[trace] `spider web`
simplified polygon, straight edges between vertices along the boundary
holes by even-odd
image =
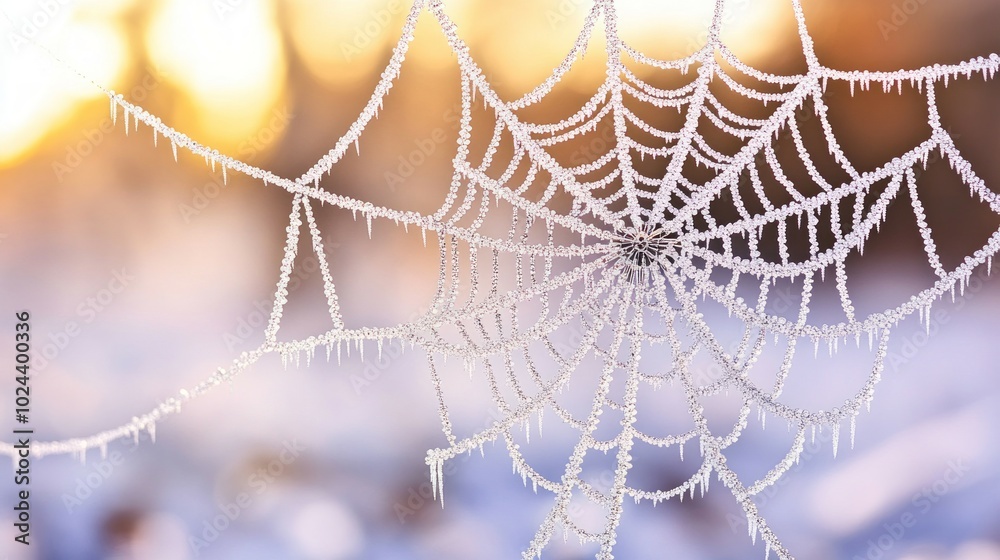
[[[718,0],[705,47],[679,60],[657,60],[620,40],[612,1],[596,1],[567,57],[539,86],[519,99],[504,102],[487,81],[440,2],[416,0],[373,95],[342,139],[297,180],[280,177],[203,146],[107,88],[113,120],[123,119],[126,133],[144,123],[172,146],[202,156],[210,166],[244,173],[294,194],[274,302],[262,345],[122,426],[85,438],[32,444],[35,455],[105,453],[110,442],[155,432],[156,423],[216,386],[230,381],[265,355],[278,352],[285,363],[311,360],[318,349],[329,357],[401,340],[424,349],[447,446],[428,451],[426,460],[437,495],[443,500],[443,464],[459,455],[501,440],[525,483],[552,494],[552,506],[522,556],[540,556],[558,530],[597,545],[596,559],[611,559],[626,499],[655,503],[706,492],[713,476],[732,493],[746,514],[749,536],[782,559],[791,557],[752,500],[797,463],[810,433],[831,429],[834,454],[845,426],[853,444],[856,416],[870,404],[879,381],[892,328],[915,312],[930,325],[930,305],[949,291],[962,290],[976,267],[990,264],[1000,245],[1000,229],[951,270],[943,266],[920,200],[919,170],[939,154],[974,198],[1000,215],[1000,200],[975,173],[940,123],[935,91],[953,80],[978,74],[991,80],[1000,65],[1000,56],[894,72],[842,71],[824,66],[816,56],[799,0],[791,0],[807,70],[801,74],[775,75],[743,64],[719,38],[724,2]],[[438,20],[461,70],[462,114],[451,182],[440,208],[429,214],[391,209],[322,189],[321,180],[358,140],[398,78],[418,17],[426,11]],[[370,234],[375,221],[431,232],[440,252],[437,290],[426,315],[395,326],[350,328],[344,324],[313,204],[319,202],[362,216]],[[929,138],[869,172],[856,170],[836,139],[823,95],[831,84],[890,92],[917,91],[926,101]],[[859,265],[867,241],[886,220],[888,207],[901,197],[908,199],[935,282],[897,306],[866,315],[857,313],[848,287],[849,269]],[[871,356],[871,370],[854,395],[828,411],[792,406],[780,398],[797,352],[826,344],[830,352],[865,339]],[[331,321],[330,331],[303,339],[282,342],[278,336],[302,234],[318,260]],[[590,100],[559,122],[533,122],[524,115],[547,99],[603,25],[608,73]],[[785,423],[794,434],[788,453],[760,478],[746,484],[727,463],[727,450],[739,441],[754,409],[762,426],[768,415]],[[457,361],[487,387],[501,419],[466,436],[452,424],[445,374],[447,360]],[[697,465],[688,479],[668,487],[647,490],[629,479],[640,447],[677,449],[682,459],[687,442],[698,445]],[[545,410],[576,435],[563,472],[543,473],[529,458],[531,423],[541,432]],[[663,434],[644,427],[639,416],[656,415],[648,401],[667,386],[677,390],[690,418],[689,430]],[[569,165],[561,161],[558,148],[605,126],[613,131],[614,145],[590,161]],[[817,116],[826,150],[839,167],[840,179],[821,174],[795,115],[806,106]],[[722,394],[738,394],[736,418],[721,430],[710,427],[704,400]],[[727,345],[709,321],[714,309],[725,311],[741,324],[736,344]],[[808,180],[793,180],[776,151],[781,138],[789,138]],[[831,282],[840,312],[835,318],[818,318],[809,306]],[[611,460],[612,483],[604,489],[587,478],[586,464],[596,456]],[[577,513],[579,500],[601,510],[601,523],[593,527]],[[589,395],[590,407],[578,411],[560,396],[577,389]],[[772,311],[778,284],[795,303],[787,314]],[[479,100],[492,115],[492,130],[472,118]],[[730,107],[733,96],[753,107],[753,119]],[[722,374],[706,380],[695,363],[712,363]],[[679,85],[664,88],[642,77],[653,73]],[[669,111],[680,116],[673,129],[660,124]],[[473,150],[473,138],[489,138],[482,150]],[[0,453],[15,457],[12,445],[3,442]]]

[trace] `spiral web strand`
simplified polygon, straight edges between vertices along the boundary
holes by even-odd
[[[440,2],[417,0],[407,15],[400,38],[370,100],[344,136],[312,168],[296,179],[283,178],[203,146],[107,88],[112,118],[133,131],[141,123],[153,129],[154,139],[203,157],[213,168],[242,173],[293,193],[283,260],[263,344],[126,424],[90,437],[32,444],[35,455],[105,453],[113,441],[154,433],[156,423],[216,386],[231,381],[267,353],[279,353],[285,363],[311,360],[317,350],[336,355],[399,340],[424,349],[447,446],[429,451],[426,460],[437,496],[444,502],[443,464],[459,455],[501,440],[525,483],[552,494],[552,505],[522,556],[539,557],[558,532],[597,544],[596,559],[611,560],[626,499],[656,503],[706,492],[713,477],[728,489],[745,511],[750,537],[781,558],[792,558],[752,501],[798,462],[809,433],[831,429],[835,454],[845,425],[853,442],[855,418],[871,402],[882,371],[891,330],[915,311],[929,326],[931,305],[948,292],[961,291],[977,266],[989,266],[1000,245],[1000,230],[950,271],[942,264],[920,200],[918,173],[933,156],[945,160],[973,196],[1000,216],[1000,198],[984,184],[941,125],[935,91],[962,77],[992,79],[1000,66],[1000,56],[894,72],[842,71],[825,67],[816,56],[799,1],[791,0],[807,70],[799,75],[776,75],[743,64],[720,39],[724,1],[718,0],[705,47],[679,60],[656,60],[620,40],[612,0],[595,2],[570,53],[548,78],[525,96],[507,103],[493,90]],[[320,183],[377,114],[400,72],[418,17],[427,11],[439,22],[461,70],[462,115],[451,183],[440,208],[431,214],[395,210],[324,190]],[[349,328],[343,321],[313,206],[317,201],[361,216],[369,229],[386,222],[431,233],[439,248],[438,289],[426,315],[388,328]],[[929,138],[871,171],[857,171],[837,142],[823,96],[830,83],[856,90],[917,91],[926,101]],[[859,317],[848,288],[848,259],[862,256],[866,242],[886,220],[888,205],[907,195],[935,283],[896,307]],[[870,373],[857,392],[832,410],[808,410],[783,403],[781,394],[799,347],[862,345],[865,338],[873,357]],[[319,263],[332,325],[329,331],[297,341],[277,340],[302,231]],[[561,122],[537,123],[524,119],[524,110],[545,100],[602,28],[607,41],[607,76],[588,101]],[[738,441],[756,408],[758,422],[783,421],[794,435],[788,453],[762,477],[747,484],[727,465],[726,450]],[[447,360],[457,360],[487,385],[501,419],[469,436],[459,436],[450,417],[444,372]],[[697,467],[688,479],[672,487],[648,490],[629,482],[639,447],[684,449],[687,442],[698,445]],[[534,468],[519,442],[547,410],[578,435],[563,471],[551,477]],[[682,393],[693,424],[688,431],[658,436],[640,428],[638,400],[669,385]],[[613,129],[615,146],[587,163],[562,165],[553,149],[604,126]],[[835,180],[823,176],[806,146],[796,113],[808,105],[816,115],[828,151],[847,179]],[[741,396],[735,423],[721,434],[709,428],[703,400],[722,393]],[[590,408],[580,414],[559,400],[587,367],[598,371]],[[708,304],[723,308],[744,325],[737,345],[726,346],[705,318]],[[841,311],[837,321],[810,320],[814,287],[833,282]],[[790,138],[809,181],[792,181],[775,151],[779,138]],[[601,489],[584,475],[586,461],[597,452],[613,460],[611,487]],[[776,284],[794,287],[796,306],[787,317],[768,311]],[[574,517],[572,502],[580,497],[603,510],[603,526],[589,527]],[[728,107],[719,89],[758,105],[767,118],[749,118]],[[492,132],[473,127],[473,106],[480,102],[495,116]],[[643,115],[672,112],[683,117],[677,129],[660,128]],[[723,374],[707,381],[694,373],[697,359],[717,364]],[[653,72],[684,82],[673,88],[658,87],[640,77]],[[661,161],[664,171],[652,177],[640,171],[644,160]],[[473,154],[472,139],[483,134],[490,139],[482,154]],[[736,143],[736,150],[712,146],[719,133]],[[567,328],[579,334],[569,349],[558,338]],[[750,377],[763,369],[773,381],[764,387]],[[807,251],[792,251],[790,238],[806,239]],[[0,453],[15,457],[12,444],[2,443]],[[779,359],[765,359],[765,349],[774,347]],[[719,205],[734,218],[720,218]],[[619,422],[601,419],[612,411]],[[570,199],[569,212],[557,202]]]

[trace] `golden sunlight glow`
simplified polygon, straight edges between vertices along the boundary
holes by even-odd
[[[455,7],[453,2],[446,3],[447,10],[458,26],[459,34],[470,46],[473,56],[504,99],[512,99],[532,89],[548,77],[571,49],[592,4],[590,0],[506,0],[502,2],[485,2],[481,0],[470,5],[466,2]],[[567,74],[561,83],[568,87],[592,91],[606,70],[603,33],[595,29],[585,58],[575,62],[573,71]]]
[[[19,15],[10,15],[15,22],[15,32],[1,48],[6,51],[0,59],[0,76],[18,76],[17,80],[7,79],[0,81],[0,167],[14,165],[43,139],[48,132],[72,117],[79,103],[104,96],[101,91],[27,41],[21,41],[33,28],[23,26],[36,12],[28,10]],[[67,17],[49,20],[46,25],[38,27],[33,39],[44,45],[68,65],[102,85],[113,88],[127,65],[127,48],[122,30],[110,20],[83,20]]]
[[[446,10],[459,26],[460,34],[470,44],[474,56],[505,98],[526,92],[545,79],[570,49],[592,4],[589,0],[506,0],[502,2],[447,2]],[[705,44],[715,7],[715,0],[618,0],[616,4],[622,37],[631,45],[656,58],[667,59],[680,58],[695,51]],[[781,35],[775,32],[777,27],[789,24],[791,13],[786,0],[728,0],[722,18],[722,38],[740,57],[749,60],[768,54],[779,45]],[[563,81],[568,87],[590,91],[605,72],[603,24],[599,21],[586,54]],[[428,64],[452,63],[454,56],[444,45],[430,25],[419,25],[412,48],[414,60]],[[362,21],[355,26],[362,29],[366,24]],[[376,45],[368,49],[383,52]]]
[[[127,41],[126,19],[149,23],[139,33],[149,60],[183,96],[175,115],[163,115],[172,125],[232,155],[249,138],[287,116],[289,108],[282,106],[287,71],[281,24],[294,52],[307,70],[325,84],[353,91],[387,62],[411,4],[410,0],[290,0],[280,5],[286,16],[279,19],[275,0],[159,0],[147,3],[130,0],[79,0],[48,15],[36,3],[0,0],[14,25],[1,46],[0,75],[19,78],[0,80],[0,166],[10,166],[36,147],[48,132],[66,124],[82,102],[102,96],[100,92],[17,36],[38,25],[31,37],[50,47],[66,64],[106,86],[115,88],[127,69],[143,59]],[[445,6],[476,58],[505,99],[516,97],[545,79],[570,48],[591,5],[590,0],[449,0]],[[674,58],[690,53],[704,43],[715,0],[618,0],[621,35],[633,46],[657,58]],[[789,25],[790,11],[784,0],[728,0],[723,22],[723,37],[744,60],[768,54],[781,40],[775,28]],[[415,64],[436,69],[452,67],[454,58],[432,16],[422,14],[408,60]],[[596,29],[588,52],[563,82],[571,88],[589,92],[604,73],[603,33]],[[10,31],[12,22],[3,20],[0,29]],[[279,138],[283,129],[274,129],[268,137]]]
[[[102,85],[113,88],[116,80],[125,68],[129,60],[125,38],[121,28],[106,23],[90,22],[73,23],[61,36],[60,56],[69,66]],[[102,92],[95,90],[93,85],[65,71],[63,90],[82,99],[89,99],[103,96]]]
[[[631,44],[654,57],[667,59],[685,56],[694,52],[705,44],[715,7],[715,0],[619,0],[616,4],[621,22],[620,27],[623,37]],[[775,27],[782,23],[783,12],[791,13],[787,0],[727,0],[722,17],[722,38],[728,46],[745,59],[758,57],[769,52],[777,46],[776,41]]]
[[[411,5],[409,0],[292,0],[287,4],[293,45],[311,73],[325,83],[335,86],[352,87],[360,77],[369,75],[376,66],[384,64],[389,60],[386,47],[397,40],[404,19]]]
[[[188,101],[171,124],[191,133],[201,141],[230,152],[266,126],[285,90],[286,65],[279,30],[271,3],[260,0],[221,0],[215,3],[196,0],[172,0],[161,2],[153,11],[150,29],[145,38],[151,62],[164,73],[165,80],[183,91]]]
[[[428,11],[420,15],[414,34],[420,40],[414,40],[410,46],[408,59],[426,69],[441,70],[455,67],[456,57],[449,44],[436,19]],[[453,3],[449,5],[448,15],[462,28],[465,12],[452,7]],[[469,39],[462,34],[464,39]]]

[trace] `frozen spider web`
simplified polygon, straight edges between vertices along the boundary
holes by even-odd
[[[1000,245],[1000,230],[952,269],[942,264],[919,195],[918,176],[930,159],[943,158],[975,199],[1000,216],[1000,200],[975,173],[940,123],[935,92],[952,81],[978,74],[991,80],[1000,65],[1000,56],[896,72],[842,71],[824,66],[816,56],[799,0],[791,0],[807,71],[792,75],[771,74],[743,64],[720,39],[724,1],[718,0],[705,47],[679,60],[655,60],[620,40],[613,1],[596,1],[566,59],[534,90],[514,101],[502,101],[485,77],[440,2],[416,0],[373,95],[349,130],[319,162],[296,180],[280,177],[203,146],[107,88],[112,118],[123,120],[126,133],[144,123],[172,146],[202,156],[213,168],[244,173],[294,194],[274,303],[262,345],[124,425],[89,437],[32,444],[35,455],[105,453],[110,442],[154,431],[157,422],[216,386],[230,381],[265,355],[278,352],[286,363],[346,352],[378,351],[392,340],[424,349],[447,445],[429,451],[426,459],[436,493],[443,499],[443,464],[494,441],[506,445],[516,472],[537,491],[551,493],[552,504],[522,556],[535,558],[559,532],[595,544],[597,559],[611,559],[626,501],[655,503],[704,493],[713,479],[729,490],[745,511],[749,536],[780,558],[792,558],[752,500],[796,464],[810,435],[829,429],[835,454],[844,428],[853,444],[856,416],[871,403],[883,366],[891,330],[914,312],[929,323],[931,305],[949,291],[962,290],[976,267],[990,264]],[[395,210],[325,190],[320,181],[359,139],[398,77],[419,16],[426,11],[438,21],[461,70],[462,113],[451,181],[441,206],[432,214]],[[345,326],[314,208],[316,202],[350,212],[367,222],[369,236],[377,223],[417,229],[439,247],[438,289],[425,315],[387,328]],[[917,92],[926,99],[927,139],[872,170],[858,171],[837,142],[823,96],[832,83],[886,92]],[[888,207],[901,198],[913,213],[935,282],[896,307],[859,317],[848,288],[849,270],[861,260],[866,242],[885,223]],[[829,410],[812,410],[783,402],[782,393],[796,354],[823,348],[832,354],[848,344],[869,349],[871,370],[854,395]],[[282,341],[278,336],[301,236],[318,260],[333,328],[302,340]],[[606,41],[607,77],[580,108],[560,122],[533,122],[524,115],[545,100],[602,29]],[[758,423],[779,422],[793,434],[787,454],[760,478],[746,483],[727,463],[727,451],[738,442],[755,411]],[[447,389],[448,365],[458,362],[487,388],[500,417],[490,426],[465,436],[453,425]],[[691,477],[666,488],[644,488],[630,478],[640,448],[675,448],[682,459],[686,442],[697,446]],[[551,474],[534,467],[528,452],[532,423],[541,433],[543,412],[575,434],[564,469]],[[614,144],[591,160],[570,166],[558,156],[559,147],[604,127],[613,132]],[[661,413],[658,391],[677,390],[691,426],[677,433],[659,433],[642,422]],[[827,153],[841,169],[839,179],[822,174],[805,142],[797,113],[808,106],[816,118]],[[735,419],[722,429],[708,421],[704,400],[723,394],[738,395]],[[781,138],[790,140],[808,180],[791,180],[775,147]],[[729,345],[710,323],[714,308],[739,321],[739,336]],[[840,308],[836,317],[819,319],[809,306],[826,285]],[[610,461],[611,484],[599,485],[585,474],[587,462],[597,455]],[[591,406],[576,408],[560,397],[582,386]],[[776,285],[795,302],[788,313],[773,311]],[[597,526],[578,516],[580,500],[603,512]],[[493,121],[487,127],[472,117],[480,100]],[[754,118],[731,108],[733,99],[756,106]],[[698,373],[707,362],[722,373],[708,378]],[[656,86],[648,75],[662,76],[676,85]],[[647,162],[660,162],[661,171],[649,175]],[[13,446],[3,443],[0,452],[13,456]],[[472,149],[480,136],[486,148]]]

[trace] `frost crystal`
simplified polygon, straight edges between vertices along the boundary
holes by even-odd
[[[522,556],[538,557],[559,530],[598,544],[597,559],[611,559],[626,498],[654,503],[704,492],[715,477],[745,509],[749,535],[781,558],[791,558],[752,500],[798,462],[808,433],[830,429],[835,453],[842,424],[848,423],[853,444],[856,415],[871,403],[883,366],[891,330],[914,311],[930,324],[930,306],[944,294],[963,287],[975,268],[990,263],[1000,246],[1000,231],[951,271],[942,265],[918,195],[918,171],[938,153],[976,197],[1000,215],[1000,200],[975,173],[941,125],[934,91],[961,77],[994,78],[1000,56],[894,72],[842,71],[825,67],[816,56],[799,1],[791,0],[808,71],[799,75],[776,75],[745,65],[719,39],[724,1],[718,0],[705,47],[679,60],[658,60],[638,52],[618,37],[614,4],[609,0],[595,2],[569,55],[544,82],[518,100],[503,102],[487,81],[440,2],[417,0],[371,98],[345,136],[299,179],[287,179],[223,155],[192,140],[108,89],[112,117],[145,124],[169,141],[174,154],[181,148],[227,170],[240,172],[294,193],[284,257],[264,344],[122,427],[81,439],[34,444],[34,454],[105,452],[110,441],[154,433],[155,423],[221,383],[229,382],[267,353],[278,352],[285,362],[310,359],[317,347],[364,351],[366,344],[400,340],[425,349],[447,446],[427,452],[435,492],[443,498],[443,462],[498,440],[506,445],[518,475],[553,495],[552,507]],[[321,189],[321,180],[359,138],[398,76],[419,15],[426,10],[437,20],[457,58],[462,77],[462,119],[450,190],[437,212],[427,215],[390,209]],[[438,291],[427,315],[390,328],[345,327],[312,206],[315,201],[362,215],[368,226],[389,222],[434,233],[441,249]],[[823,95],[829,85],[838,82],[855,89],[914,90],[926,97],[929,138],[870,172],[857,171],[834,137]],[[885,221],[887,207],[907,192],[936,283],[897,307],[858,317],[847,285],[849,256],[863,254],[865,242]],[[780,397],[800,340],[830,349],[865,338],[873,349],[873,366],[861,389],[832,410],[808,410],[783,404]],[[281,342],[277,338],[303,224],[320,265],[333,328],[303,340]],[[585,50],[600,22],[607,40],[607,77],[591,98],[567,119],[552,123],[529,122],[521,111],[544,100]],[[761,425],[767,417],[787,424],[795,434],[787,455],[759,480],[745,484],[727,464],[726,452],[740,437],[755,409]],[[454,433],[442,373],[447,358],[458,360],[489,386],[501,419],[466,438]],[[532,467],[516,440],[546,409],[579,434],[561,476],[546,477]],[[699,466],[690,478],[676,486],[652,490],[636,488],[628,479],[636,446],[676,447],[682,458],[686,442],[697,442]],[[681,390],[694,427],[682,434],[653,435],[639,428],[639,395],[670,383]],[[596,129],[603,121],[612,123],[616,145],[589,163],[562,166],[550,149]],[[833,183],[820,173],[805,146],[795,111],[811,105],[824,134],[826,147],[848,179]],[[586,365],[601,364],[592,406],[582,415],[572,413],[556,399]],[[710,429],[702,400],[722,392],[742,396],[736,422],[723,434]],[[817,324],[809,320],[813,287],[833,280],[843,313],[840,322]],[[721,343],[702,312],[707,303],[723,308],[745,325],[744,335],[734,348]],[[478,97],[496,115],[490,141],[481,158],[471,153],[473,101]],[[582,476],[589,452],[601,452],[615,459],[610,486],[602,489]],[[790,136],[810,183],[790,181],[776,154],[777,140]],[[581,497],[604,509],[604,525],[596,529],[580,526],[569,502]],[[795,285],[796,307],[790,318],[769,312],[772,285]],[[727,107],[721,89],[769,110],[766,118],[748,118]],[[660,129],[639,115],[659,110],[680,112],[683,123],[677,130]],[[687,81],[673,90],[654,86],[629,67],[637,66]],[[705,129],[714,128],[739,141],[736,150],[715,149]],[[485,225],[498,207],[509,209],[509,227],[499,235]],[[699,356],[716,364],[723,374],[705,381],[691,366]],[[555,334],[567,328],[578,329],[578,340],[568,352],[559,350]],[[662,160],[665,172],[643,176],[638,160]],[[774,383],[760,387],[749,374],[770,367]],[[612,410],[620,417],[609,440],[601,415]],[[793,235],[804,238],[809,249],[796,256],[788,244]],[[760,359],[766,347],[777,346],[781,359],[770,365]],[[737,217],[723,220],[715,209],[721,204]],[[774,202],[767,189],[779,189],[785,202]],[[573,203],[568,213],[554,202],[560,197]],[[13,455],[12,445],[4,443],[0,453]],[[512,268],[515,286],[504,288]],[[644,360],[652,344],[659,353]],[[536,316],[525,325],[529,308]]]

